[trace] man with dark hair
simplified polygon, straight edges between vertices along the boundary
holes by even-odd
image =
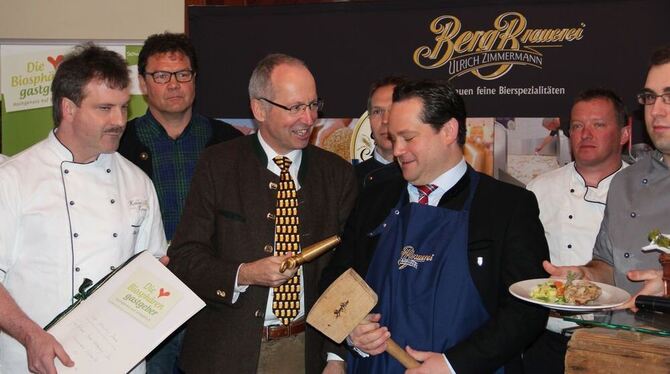
[[[227,123],[205,117],[192,111],[195,97],[195,83],[198,67],[194,48],[186,35],[167,33],[151,35],[146,41],[139,54],[138,69],[140,87],[148,103],[148,109],[145,115],[129,121],[118,151],[141,168],[153,181],[157,190],[167,239],[171,240],[180,218],[195,166],[200,154],[206,147],[241,136],[240,132]]]
[[[389,335],[421,364],[423,372],[465,373],[493,372],[502,367],[519,369],[522,349],[540,334],[546,322],[547,310],[514,299],[506,289],[517,281],[546,276],[537,260],[548,258],[548,252],[538,215],[537,203],[530,192],[495,180],[468,167],[463,156],[466,113],[463,100],[451,86],[442,81],[420,81],[401,84],[395,88],[389,119],[389,132],[402,174],[381,183],[368,185],[363,191],[346,226],[342,242],[325,271],[320,287],[325,288],[347,268],[352,267],[362,275],[379,296],[379,301],[372,314],[349,335],[349,344],[357,353],[352,354],[349,370],[356,373],[403,373],[405,368],[384,352]]]
[[[613,91],[606,89],[589,89],[581,93],[575,98],[570,117],[570,141],[572,153],[575,161],[560,168],[541,175],[530,182],[526,188],[535,194],[540,208],[540,216],[549,248],[551,261],[555,265],[583,265],[591,260],[595,241],[604,212],[610,183],[616,174],[628,165],[621,160],[621,148],[629,139],[626,110],[622,101]],[[568,337],[562,335],[562,330],[577,325],[564,321],[559,317],[550,317],[545,332],[524,354],[523,361],[526,372],[563,373]]]
[[[355,166],[355,171],[360,186],[364,187],[368,179],[373,180],[384,175],[376,175],[374,172],[381,168],[394,162],[392,144],[388,134],[388,116],[392,100],[393,91],[396,86],[406,80],[402,77],[398,76],[389,76],[373,83],[370,88],[367,105],[367,109],[371,132],[371,136],[375,142],[375,146],[371,157]],[[382,174],[386,174],[392,171],[385,172]]]
[[[56,128],[43,140],[0,165],[0,329],[0,371],[8,373],[56,373],[55,358],[67,366],[75,365],[59,343],[42,328],[60,312],[70,306],[85,278],[95,283],[136,253],[147,250],[156,256],[164,256],[166,245],[156,194],[151,180],[138,168],[116,152],[126,122],[130,80],[125,62],[117,53],[90,44],[80,46],[59,65],[52,82],[53,110]],[[144,365],[139,365],[134,372],[144,372]]]
[[[308,143],[323,101],[318,97],[314,78],[302,60],[282,54],[272,54],[261,60],[253,72],[249,84],[250,105],[259,128],[258,132],[205,150],[198,164],[182,218],[169,251],[172,257],[170,268],[209,305],[189,321],[179,365],[188,374],[222,371],[233,373],[322,373],[325,362],[321,356],[324,336],[305,324],[304,317],[318,297],[316,284],[330,255],[326,255],[298,268],[280,273],[279,268],[282,261],[302,248],[340,232],[356,196],[356,179],[351,165],[337,156]]]
[[[634,302],[637,295],[663,295],[662,271],[656,253],[644,253],[639,249],[647,245],[649,232],[655,228],[664,233],[670,233],[670,225],[665,202],[670,191],[670,47],[666,46],[657,50],[653,53],[644,88],[637,96],[638,101],[644,108],[646,128],[656,150],[619,173],[612,180],[607,199],[607,205],[593,251],[593,260],[582,266],[556,266],[548,262],[543,263],[545,268],[552,276],[565,277],[569,271],[578,273],[586,279],[612,284],[629,292],[634,296],[623,306],[634,308]]]
[[[197,160],[206,147],[241,136],[240,132],[227,123],[209,118],[193,112],[193,105],[195,97],[195,82],[198,66],[194,48],[186,34],[165,33],[150,36],[145,42],[139,54],[138,66],[139,84],[148,104],[146,115],[131,120],[121,141],[119,152],[141,168],[152,180],[156,188],[167,239],[171,240],[181,215]],[[172,374],[175,368],[183,337],[183,329],[179,329],[148,356],[147,369],[149,373],[159,373]]]

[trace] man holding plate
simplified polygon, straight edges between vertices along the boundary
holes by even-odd
[[[552,276],[565,277],[568,271],[579,272],[586,279],[615,285],[635,295],[622,308],[633,307],[636,295],[663,295],[662,275],[657,255],[643,252],[639,249],[648,244],[647,238],[651,230],[657,229],[664,233],[670,233],[670,220],[667,213],[667,197],[670,190],[670,47],[664,47],[653,53],[644,89],[637,96],[639,103],[644,106],[645,120],[648,133],[656,148],[654,152],[619,173],[612,181],[607,201],[607,206],[593,252],[593,260],[583,266],[575,267],[567,266],[557,267],[546,261],[543,266]]]

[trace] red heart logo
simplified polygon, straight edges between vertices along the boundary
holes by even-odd
[[[165,296],[165,297],[170,296],[170,292],[164,289],[165,288],[160,288],[158,298]]]
[[[51,63],[55,70],[63,60],[63,55],[59,55],[54,58],[52,56],[48,56],[47,59],[49,63]]]

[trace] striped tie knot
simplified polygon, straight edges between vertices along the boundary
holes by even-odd
[[[417,189],[419,193],[419,197],[418,202],[420,204],[428,204],[429,200],[429,195],[439,187],[437,186],[432,184],[428,184],[426,185],[416,186]]]

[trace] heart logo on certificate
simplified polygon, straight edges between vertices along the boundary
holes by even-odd
[[[162,297],[166,297],[170,296],[170,292],[164,289],[165,288],[160,288],[158,298]]]

